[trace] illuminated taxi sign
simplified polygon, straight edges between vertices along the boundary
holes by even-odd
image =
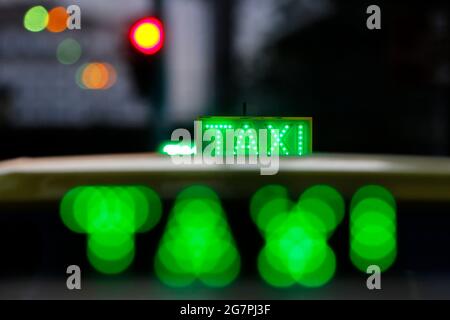
[[[224,145],[227,145],[227,134],[231,129],[235,132],[233,145],[234,147],[233,153],[236,155],[242,152],[246,154],[259,154],[258,132],[263,129],[267,130],[267,136],[268,154],[279,152],[279,156],[302,156],[312,153],[312,118],[306,117],[230,117],[204,116],[199,118],[201,124],[202,132],[209,130],[215,130],[218,137],[221,137],[223,141],[219,141]],[[208,144],[203,142],[202,151],[206,148]]]

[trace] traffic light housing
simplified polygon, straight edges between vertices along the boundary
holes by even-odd
[[[139,19],[132,23],[128,33],[128,60],[130,64],[135,84],[138,94],[142,97],[159,113],[162,108],[164,89],[163,62],[163,50],[165,38],[164,26],[161,20],[155,16],[148,16]]]

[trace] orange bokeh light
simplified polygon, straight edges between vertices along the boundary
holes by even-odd
[[[79,83],[82,88],[94,90],[101,90],[110,88],[116,82],[117,76],[116,72],[113,66],[109,64],[105,63],[90,63],[84,66],[83,66],[80,74]]]
[[[48,14],[48,22],[47,29],[48,31],[57,33],[66,30],[67,26],[68,15],[65,8],[63,7],[54,7]]]

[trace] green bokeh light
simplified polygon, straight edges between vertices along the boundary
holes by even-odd
[[[80,44],[75,40],[71,38],[69,38],[64,40],[58,45],[57,52],[57,58],[60,63],[67,65],[73,64],[77,62],[80,58],[82,53],[82,50]]]
[[[95,270],[101,273],[112,275],[122,273],[130,266],[134,259],[134,246],[133,250],[127,255],[121,258],[111,260],[107,259],[103,259],[97,256],[89,247],[87,251],[87,256],[89,261]]]
[[[381,228],[372,227],[370,228],[368,227],[363,231],[352,237],[352,249],[356,254],[369,260],[373,260],[380,259],[388,255],[393,252],[396,248],[396,243],[394,235],[390,233],[385,231]]]
[[[337,217],[332,208],[325,202],[317,198],[308,198],[304,199],[301,199],[297,205],[296,210],[303,212],[304,216],[308,219],[310,224],[311,224],[326,237],[330,236],[338,225]]]
[[[186,286],[197,280],[209,286],[221,287],[230,284],[238,275],[240,268],[240,258],[217,195],[214,191],[204,186],[193,186],[182,191],[177,198],[175,205],[169,217],[166,229],[159,246],[155,261],[155,269],[157,277],[165,284],[176,287]]]
[[[153,190],[149,188],[141,186],[135,186],[133,187],[129,187],[128,191],[133,198],[136,206],[135,216],[136,228],[137,232],[145,232],[151,230],[159,221],[161,217],[162,213],[162,203],[160,198],[158,194]],[[151,212],[151,214],[147,213]]]
[[[389,269],[394,262],[397,254],[396,225],[396,208],[395,199],[389,191],[380,186],[374,186],[370,185],[362,188],[355,193],[351,203],[350,228],[350,256],[351,260],[357,269],[366,272],[368,266],[373,265],[379,266],[382,271]]]
[[[134,250],[134,239],[133,235],[127,233],[113,232],[95,233],[89,235],[88,242],[88,249],[98,257],[105,260],[115,260],[122,259]]]
[[[332,209],[335,216],[334,218],[336,225],[340,224],[344,218],[345,212],[345,203],[343,198],[341,194],[337,190],[330,186],[326,185],[318,185],[310,187],[301,194],[300,200],[313,199],[318,199],[325,202]]]
[[[186,188],[181,191],[177,196],[177,197],[176,201],[179,202],[183,200],[190,200],[195,199],[206,200],[204,199],[212,200],[220,204],[220,200],[217,194],[210,188],[206,186],[202,185],[194,185]]]
[[[320,264],[316,266],[313,272],[307,272],[301,275],[298,281],[300,284],[306,287],[320,287],[328,283],[333,277],[335,273],[336,267],[336,258],[334,253],[332,249],[328,246],[326,246],[324,254],[324,258]]]
[[[323,286],[332,279],[336,268],[336,260],[333,251],[327,244],[327,239],[342,220],[345,211],[343,199],[337,191],[327,186],[318,186],[308,189],[295,206],[288,198],[287,190],[280,186],[266,186],[257,191],[251,200],[251,215],[258,227],[263,233],[265,244],[258,257],[258,269],[261,276],[268,284],[277,287],[287,287],[297,284],[308,287],[316,287]]]
[[[250,206],[250,211],[252,219],[256,223],[261,210],[264,206],[266,204],[271,201],[275,199],[288,199],[288,193],[286,188],[282,186],[278,185],[268,185],[261,188],[252,196]]]
[[[375,198],[380,200],[391,206],[394,211],[396,210],[396,204],[394,196],[388,190],[381,186],[377,185],[369,185],[359,188],[352,198],[350,206],[351,212],[358,203],[366,198]]]
[[[135,248],[134,239],[134,233],[146,231],[155,226],[161,217],[162,209],[161,201],[155,192],[149,188],[140,186],[81,186],[69,191],[62,200],[60,208],[60,215],[65,225],[74,232],[87,233],[88,237],[87,256],[93,267],[100,272],[107,274],[115,274],[124,271],[133,261]]]
[[[258,261],[258,268],[263,279],[271,285],[278,287],[287,287],[297,283],[304,286],[313,287],[321,286],[327,283],[333,277],[336,265],[334,254],[326,242],[326,238],[314,226],[310,225],[308,220],[302,213],[290,213],[278,227],[273,229],[266,239],[266,244],[259,256]]]
[[[383,228],[386,232],[395,233],[396,229],[396,225],[395,212],[390,209],[391,207],[380,201],[375,199],[368,199],[360,203],[352,213],[350,219],[351,234],[356,234],[362,229],[368,226],[377,226]],[[373,207],[373,204],[379,204],[380,204],[379,208]],[[383,211],[386,207],[390,210]],[[368,204],[367,206],[364,204]]]
[[[351,250],[350,255],[351,260],[355,267],[362,272],[367,272],[367,267],[371,265],[377,265],[380,269],[383,272],[389,269],[394,263],[396,259],[397,255],[397,250],[396,247],[393,251],[388,252],[383,256],[376,259],[372,259],[372,258],[360,255],[353,250]]]
[[[48,18],[48,13],[46,9],[42,6],[34,6],[27,11],[24,16],[23,22],[25,29],[31,32],[39,32],[43,30],[47,27],[49,16]]]
[[[289,199],[275,198],[264,205],[259,212],[255,218],[255,222],[259,228],[263,233],[270,233],[272,230],[277,228],[277,222],[279,222],[280,218],[288,214],[292,209],[294,205]]]
[[[60,209],[60,214],[63,222],[68,228],[74,232],[81,233],[85,232],[84,226],[80,225],[75,217],[73,207],[74,209],[75,202],[78,198],[78,196],[83,189],[81,188],[75,188],[66,193],[61,202]]]
[[[292,286],[296,283],[295,279],[285,270],[274,267],[278,263],[275,261],[271,261],[272,258],[267,256],[267,251],[264,247],[260,253],[258,257],[258,269],[261,276],[268,284],[275,287],[279,287],[283,288]]]

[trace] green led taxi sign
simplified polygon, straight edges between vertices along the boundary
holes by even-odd
[[[261,132],[266,131],[264,136],[267,140],[267,146],[266,150],[269,155],[278,153],[279,156],[302,156],[312,153],[312,118],[306,117],[232,117],[204,116],[199,118],[201,125],[202,133],[212,131],[215,137],[214,142],[226,146],[233,145],[232,151],[226,148],[227,155],[252,154],[257,155],[262,152],[260,149]],[[202,150],[204,150],[209,144],[203,143]],[[231,138],[234,141],[227,141]]]

